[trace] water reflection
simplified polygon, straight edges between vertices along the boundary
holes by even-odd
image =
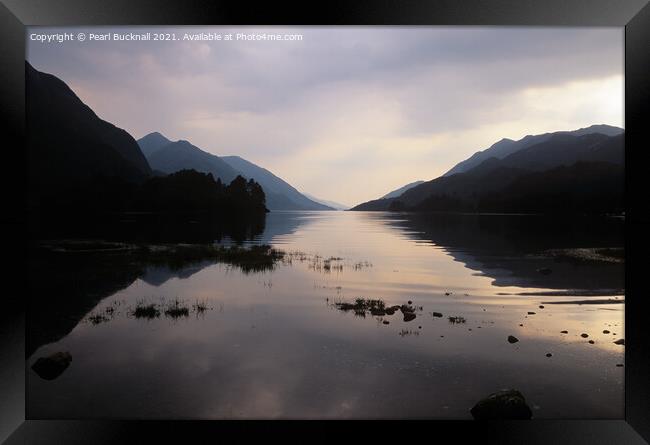
[[[242,242],[249,245],[270,244],[287,252],[274,268],[246,272],[217,260],[183,256],[172,265],[150,257],[135,257],[131,254],[40,252],[31,265],[37,291],[30,303],[28,330],[29,363],[59,351],[68,351],[74,359],[56,380],[46,381],[28,372],[28,412],[31,417],[250,418],[391,417],[469,418],[469,409],[478,399],[501,388],[514,387],[524,392],[536,418],[618,418],[623,410],[623,346],[613,342],[623,337],[623,304],[603,302],[603,297],[567,297],[572,292],[624,288],[622,262],[566,255],[567,249],[622,249],[622,224],[608,220],[569,223],[507,217],[425,216],[346,212],[275,212],[268,215],[264,231]],[[556,297],[527,294],[561,292],[560,304],[550,304]],[[236,245],[236,240],[222,237],[220,243]],[[177,298],[176,312],[166,312]],[[510,334],[519,341],[508,343]]]
[[[441,247],[454,258],[482,275],[492,278],[492,285],[500,287],[508,286],[579,290],[603,290],[607,293],[621,293],[624,288],[624,268],[622,264],[624,222],[614,218],[592,218],[496,215],[405,214],[397,218],[384,214],[370,214],[369,217],[398,229],[407,237]],[[580,248],[608,250],[609,256],[597,261],[571,254]]]

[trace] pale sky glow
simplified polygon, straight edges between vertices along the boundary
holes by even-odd
[[[303,191],[318,197],[353,205],[378,197],[411,181],[435,179],[463,159],[503,138],[518,139],[528,134],[575,129],[595,124],[624,125],[623,28],[414,27],[184,28],[50,28],[30,27],[27,34],[28,60],[36,69],[56,75],[66,82],[99,116],[128,131],[136,139],[156,130],[173,140],[186,139],[201,148],[218,155],[238,155],[268,169]],[[303,41],[267,41],[85,42],[43,43],[29,40],[30,33],[174,32],[179,39],[186,33],[203,32],[236,33],[302,33]]]

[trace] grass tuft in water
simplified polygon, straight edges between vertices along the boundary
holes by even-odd
[[[138,302],[135,308],[132,312],[132,315],[137,319],[152,319],[160,317],[160,312],[156,305],[152,303],[146,304],[143,302]]]
[[[466,323],[466,319],[464,317],[460,316],[449,316],[448,319],[451,324],[457,324]]]
[[[189,309],[186,305],[185,307],[183,302],[177,299],[175,299],[173,303],[168,306],[164,312],[166,316],[176,319],[181,317],[185,317],[189,316]]]

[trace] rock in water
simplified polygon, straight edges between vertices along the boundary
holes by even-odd
[[[40,377],[46,380],[53,380],[63,373],[64,371],[69,365],[72,359],[70,353],[66,352],[58,352],[46,357],[41,357],[33,364],[32,368]]]
[[[475,420],[493,420],[512,419],[529,420],[532,416],[532,412],[526,403],[525,399],[519,391],[512,389],[494,393],[479,401],[470,411]]]
[[[621,345],[625,345],[625,341],[624,339],[620,339],[616,341],[615,340],[614,344]]]
[[[519,341],[515,336],[509,335],[508,338],[508,342],[511,343],[515,343]]]
[[[415,319],[417,315],[411,312],[404,312],[403,315],[403,321],[405,322],[409,322]]]

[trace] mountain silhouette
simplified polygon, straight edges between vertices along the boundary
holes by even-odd
[[[138,142],[144,140],[146,149],[150,154],[146,156],[152,169],[169,174],[188,169],[192,169],[204,173],[211,173],[216,181],[217,177],[224,183],[230,183],[239,173],[222,159],[217,156],[202,150],[185,140],[180,140],[156,147],[151,140],[156,137],[150,134]],[[158,142],[162,142],[162,134]]]
[[[137,141],[137,142],[145,157],[148,159],[153,153],[166,145],[171,143],[172,141],[168,139],[159,132],[154,132],[145,136]]]
[[[588,134],[602,134],[608,136],[615,136],[623,133],[623,129],[616,127],[602,124],[598,124],[576,130],[570,131],[561,131],[536,135],[529,135],[517,141],[505,138],[492,145],[488,149],[474,153],[471,157],[459,163],[442,176],[449,176],[456,173],[460,173],[468,171],[477,166],[486,160],[493,157],[498,159],[502,159],[511,154],[536,144],[546,141],[555,135],[565,135],[582,136]]]
[[[135,140],[127,132],[100,118],[62,81],[53,75],[39,72],[26,61],[25,65],[26,83],[26,99],[27,145],[30,169],[31,200],[40,201],[56,193],[61,189],[105,178],[137,183],[146,179],[151,173],[151,168]]]
[[[319,198],[307,193],[303,193],[303,195],[316,202],[332,208],[336,210],[347,210],[351,208],[351,206],[334,201]]]
[[[150,136],[143,144],[156,165],[156,170],[152,170],[138,143],[125,131],[99,118],[63,81],[52,75],[39,72],[26,62],[26,124],[28,128],[27,143],[29,166],[29,228],[36,237],[62,229],[71,236],[79,235],[98,221],[123,219],[117,215],[150,213],[169,219],[179,218],[208,219],[234,233],[238,226],[258,225],[266,212],[264,190],[253,179],[247,180],[219,158],[204,152],[185,141],[169,142],[160,134]],[[160,222],[153,222],[148,230],[153,231]]]
[[[383,210],[497,212],[551,212],[555,211],[596,212],[617,212],[622,210],[624,175],[624,135],[608,136],[604,134],[580,131],[577,135],[567,132],[559,132],[543,138],[542,141],[512,153],[502,158],[490,157],[466,172],[442,176],[409,189],[398,197],[371,201],[356,206],[351,210]]]
[[[225,184],[233,180],[238,174],[248,179],[252,179],[261,185],[266,195],[266,207],[271,210],[333,210],[333,208],[310,199],[302,194],[292,186],[266,169],[259,166],[238,156],[217,156],[204,151],[185,140],[173,142],[158,132],[152,132],[137,141],[155,173],[159,172],[169,174],[185,169],[193,169],[200,172],[211,173],[215,179],[220,178]]]
[[[333,208],[310,199],[305,196],[287,182],[272,173],[268,170],[257,165],[238,156],[226,156],[221,158],[246,178],[252,178],[262,186],[266,194],[267,200],[266,199],[267,207],[271,210],[333,210]]]
[[[420,180],[410,183],[390,192],[379,199],[386,199],[395,198],[401,195],[406,191],[425,182],[426,181]]]

